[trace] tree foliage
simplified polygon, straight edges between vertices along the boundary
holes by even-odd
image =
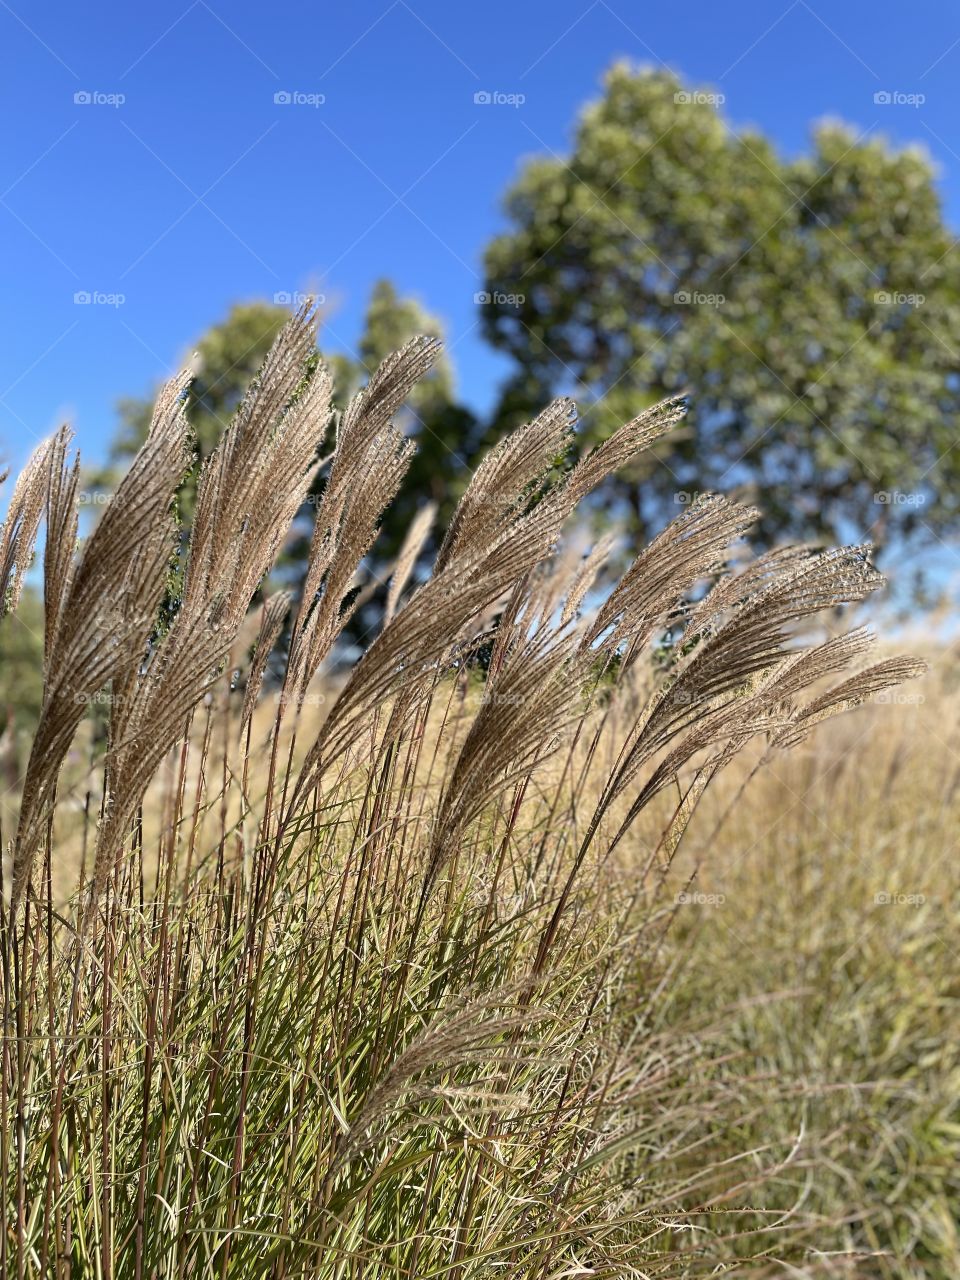
[[[734,129],[721,117],[715,95],[689,90],[673,74],[617,64],[607,73],[603,96],[579,116],[570,157],[530,160],[505,198],[509,227],[488,246],[485,323],[489,340],[516,360],[516,373],[503,393],[501,422],[522,419],[556,390],[573,390],[585,409],[588,431],[596,436],[661,396],[689,388],[693,409],[685,436],[662,449],[656,461],[620,482],[616,491],[640,525],[661,521],[664,510],[699,488],[762,490],[766,537],[940,532],[957,516],[960,325],[956,263],[929,162],[918,149],[894,150],[882,140],[829,121],[815,128],[809,154],[787,160],[757,131]]]

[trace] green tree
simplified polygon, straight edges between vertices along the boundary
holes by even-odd
[[[828,122],[814,130],[810,155],[787,161],[756,131],[736,131],[720,116],[715,95],[689,90],[673,74],[616,64],[606,75],[603,98],[582,111],[569,157],[530,160],[505,199],[510,228],[491,242],[486,253],[486,335],[518,365],[504,392],[497,426],[525,417],[550,394],[569,390],[581,401],[588,440],[663,395],[689,389],[693,408],[684,433],[663,444],[655,458],[618,481],[613,492],[643,528],[696,488],[762,490],[766,537],[938,534],[957,519],[959,490],[960,330],[956,264],[929,163],[918,149],[893,150],[883,141]]]

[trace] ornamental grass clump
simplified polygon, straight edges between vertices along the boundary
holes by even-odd
[[[362,601],[379,522],[402,484],[415,446],[392,419],[439,353],[436,341],[418,338],[385,361],[333,425],[330,376],[317,363],[310,309],[292,317],[200,475],[189,535],[176,526],[176,494],[193,459],[181,377],[161,392],[148,437],[92,533],[77,545],[77,467],[66,428],[38,449],[14,490],[0,544],[4,611],[13,610],[43,522],[44,696],[4,866],[0,1273],[20,1277],[515,1277],[695,1275],[711,1266],[687,1226],[742,1185],[761,1197],[763,1173],[682,1158],[692,1114],[713,1127],[736,1121],[698,1092],[697,1039],[657,1024],[670,866],[708,784],[751,742],[781,752],[823,720],[920,671],[911,658],[866,663],[869,634],[824,632],[817,619],[865,598],[881,584],[865,547],[781,550],[744,560],[753,508],[709,494],[687,507],[616,577],[609,537],[581,556],[570,536],[581,503],[683,417],[681,398],[650,408],[573,464],[576,407],[561,398],[494,448],[477,468],[426,573],[434,510],[421,509],[392,567],[380,629],[345,673],[338,641]],[[292,524],[320,483],[304,581],[267,585]],[[106,746],[78,778],[75,762],[92,702],[107,704]]]

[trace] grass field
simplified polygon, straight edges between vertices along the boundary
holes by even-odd
[[[711,829],[709,820],[691,829],[688,853],[703,862],[698,884],[718,905],[687,905],[678,915],[671,941],[677,967],[664,1017],[671,1024],[702,1017],[716,1028],[712,1049],[726,1119],[742,1108],[744,1119],[703,1145],[715,1157],[758,1151],[745,1162],[753,1170],[767,1170],[791,1150],[791,1164],[742,1198],[785,1211],[784,1236],[808,1217],[810,1250],[841,1274],[893,1277],[952,1276],[960,1269],[958,1154],[960,1150],[960,987],[957,974],[960,885],[957,857],[960,768],[956,658],[943,651],[929,654],[931,674],[913,687],[822,730],[805,749],[775,763],[751,783],[713,842],[696,838]],[[716,1256],[724,1261],[737,1249],[721,1216],[703,1227],[724,1237]],[[853,1251],[847,1266],[834,1254]]]

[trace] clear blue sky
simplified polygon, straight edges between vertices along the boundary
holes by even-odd
[[[475,304],[483,246],[500,223],[499,198],[524,155],[566,149],[576,110],[597,92],[602,71],[616,57],[665,64],[724,93],[731,123],[758,125],[789,154],[805,148],[811,120],[833,114],[901,141],[921,140],[938,161],[949,220],[960,227],[960,138],[956,127],[960,48],[960,6],[939,0],[904,5],[885,0],[755,0],[657,5],[616,0],[492,0],[476,5],[425,0],[365,0],[344,4],[192,0],[144,5],[112,0],[94,5],[0,0],[2,155],[0,162],[0,269],[6,322],[0,356],[0,457],[18,464],[37,438],[68,417],[89,463],[102,457],[113,428],[116,397],[141,392],[172,369],[195,338],[235,300],[315,287],[333,307],[324,346],[345,349],[355,343],[370,285],[383,273],[420,298],[445,321],[465,400],[484,410],[506,368],[481,342]],[[875,92],[925,95],[923,106],[876,105]],[[481,91],[525,95],[523,106],[475,104]],[[74,304],[81,292],[124,295],[122,306]],[[323,106],[275,103],[277,93],[324,96]],[[75,103],[77,93],[109,99]]]

